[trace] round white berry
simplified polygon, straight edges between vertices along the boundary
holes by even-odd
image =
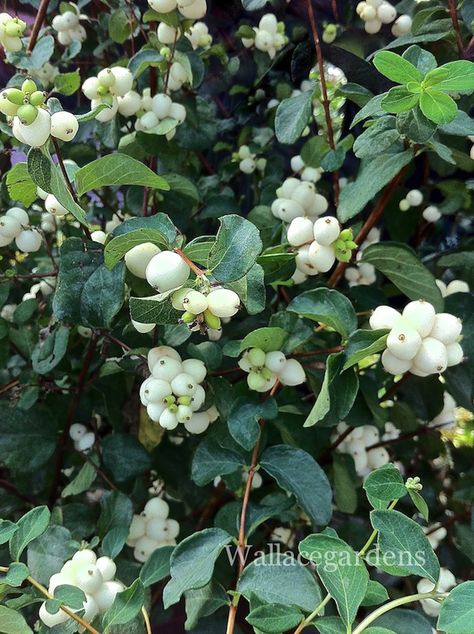
[[[204,432],[209,427],[210,421],[209,415],[205,412],[200,413],[194,413],[192,417],[189,421],[185,422],[184,425],[187,431],[193,434],[199,434]]]
[[[131,523],[129,528],[128,541],[135,541],[141,537],[145,535],[146,525],[146,518],[140,515],[134,515]]]
[[[146,504],[144,508],[144,513],[148,518],[152,518],[167,519],[169,514],[169,506],[167,502],[161,498],[156,497],[150,499]]]
[[[309,182],[300,182],[291,195],[291,199],[295,202],[299,203],[306,210],[311,208],[314,202],[315,188],[314,184]]]
[[[437,221],[441,218],[442,215],[437,207],[433,205],[429,205],[431,206],[426,207],[422,214],[424,219],[428,222],[432,222],[433,223]]]
[[[300,216],[304,216],[305,211],[303,207],[297,202],[290,199],[282,198],[277,198],[272,204],[271,210],[274,216],[288,223]]]
[[[409,191],[406,196],[406,199],[410,205],[411,206],[413,207],[421,205],[423,201],[423,195],[421,191],[419,190],[414,189]]]
[[[175,9],[177,5],[177,0],[148,0],[148,3],[151,8],[160,13],[167,13]]]
[[[87,428],[83,425],[79,423],[75,423],[70,426],[69,434],[70,438],[74,441],[78,441],[79,440],[86,434],[87,430]]]
[[[447,364],[449,368],[460,363],[463,361],[464,355],[463,349],[459,343],[451,343],[446,346],[447,352]]]
[[[54,137],[66,142],[73,140],[76,135],[79,128],[79,124],[77,119],[71,112],[62,111],[51,114],[51,135]]]
[[[393,354],[388,349],[383,352],[381,359],[382,363],[385,370],[391,374],[395,375],[402,374],[410,370],[412,364],[412,360],[403,360],[397,357]]]
[[[309,218],[303,217],[297,217],[292,220],[287,232],[287,238],[290,245],[297,247],[312,241],[314,237],[313,232],[313,223]]]
[[[265,367],[271,371],[278,375],[283,369],[287,360],[284,354],[280,351],[274,351],[266,353],[265,358]]]
[[[39,618],[47,627],[52,628],[65,622],[70,618],[63,610],[59,609],[55,614],[51,614],[47,611],[45,603],[42,603],[39,610]]]
[[[203,18],[206,14],[207,9],[207,5],[206,0],[195,0],[191,4],[187,3],[182,0],[178,0],[178,9],[182,15],[186,18],[193,19],[199,19]]]
[[[367,451],[367,458],[368,466],[373,469],[377,469],[385,465],[390,461],[390,457],[386,449],[381,447]]]
[[[160,22],[157,29],[157,36],[159,40],[162,44],[172,44],[179,39],[180,35],[180,30],[173,27],[169,25],[164,22]]]
[[[263,16],[260,20],[259,25],[259,29],[263,30],[273,35],[277,33],[277,28],[278,24],[276,16],[274,14],[268,13]]]
[[[167,408],[166,404],[162,403],[148,403],[146,405],[147,409],[147,413],[150,419],[155,423],[159,423],[162,414]]]
[[[304,370],[302,366],[297,360],[293,359],[288,359],[284,364],[278,376],[280,380],[283,385],[291,386],[295,386],[305,382],[306,378]]]
[[[183,300],[183,307],[187,312],[191,312],[195,315],[199,314],[207,310],[208,306],[208,301],[206,296],[198,291],[194,290],[189,290],[186,294]]]
[[[16,137],[18,132],[20,139],[19,140],[33,147],[39,147],[45,144],[50,136],[51,126],[51,115],[43,108],[38,108],[36,119],[29,125],[22,124],[16,116],[14,122],[13,132]]]
[[[469,293],[470,289],[468,284],[461,280],[453,280],[448,284],[446,289],[448,295],[461,292],[465,293]]]
[[[171,382],[174,378],[182,372],[182,364],[175,359],[168,357],[163,357],[156,362],[153,366],[152,372],[152,376],[157,379],[160,379],[166,382],[172,383]],[[161,389],[165,389],[163,385]]]
[[[147,403],[158,404],[162,403],[164,398],[172,394],[171,386],[169,382],[160,378],[151,378],[144,382],[143,396]],[[173,361],[179,364],[179,362],[168,358],[167,361]]]
[[[182,405],[180,404],[176,413],[176,416],[179,423],[185,423],[189,421],[192,417],[193,415],[193,411],[191,407],[186,405]]]
[[[133,76],[131,72],[128,68],[120,67],[117,66],[110,69],[115,79],[115,81],[110,88],[110,92],[114,95],[119,96],[123,96],[127,93],[132,89],[133,81]]]
[[[97,556],[92,550],[88,549],[84,549],[76,552],[72,558],[72,562],[85,567],[91,565],[95,565],[97,560]]]
[[[24,209],[17,207],[13,207],[6,211],[6,216],[15,218],[21,225],[27,227],[29,224],[29,218],[28,214]]]
[[[88,432],[82,436],[79,440],[75,442],[75,448],[79,451],[88,451],[95,443],[95,434],[92,432]]]
[[[422,339],[418,331],[413,328],[411,324],[412,323],[401,317],[390,332],[387,339],[387,348],[393,355],[403,360],[410,360],[414,358],[420,347]]]
[[[324,273],[330,270],[336,260],[335,255],[334,248],[330,246],[324,246],[315,241],[313,241],[309,248],[308,255],[310,263],[319,271]]]
[[[143,563],[148,560],[151,555],[158,546],[156,541],[144,536],[139,539],[135,545],[134,554],[135,559],[141,563]]]
[[[142,107],[142,99],[140,95],[135,91],[131,90],[124,95],[117,98],[118,102],[118,111],[122,116],[129,117],[135,115]]]
[[[432,337],[428,337],[423,340],[419,350],[413,360],[413,365],[416,370],[430,374],[439,373],[444,372],[447,366],[447,353],[446,346],[440,341]]]
[[[173,393],[177,396],[192,396],[195,392],[197,388],[197,383],[194,378],[190,375],[185,373],[180,373],[171,381],[171,385]]]
[[[206,398],[206,394],[204,389],[201,385],[197,385],[195,393],[191,397],[191,402],[190,406],[194,412],[195,411],[199,410],[204,403]],[[190,375],[196,378],[191,372]]]
[[[321,245],[328,246],[335,242],[339,236],[341,229],[338,221],[335,217],[327,216],[329,217],[319,218],[314,225],[314,239]]]
[[[68,214],[68,210],[61,204],[53,194],[48,194],[45,200],[45,207],[47,211],[55,216],[60,217]]]
[[[146,536],[158,542],[163,542],[168,538],[167,529],[167,519],[153,518],[147,523]]]
[[[207,297],[209,310],[216,316],[222,318],[231,317],[237,313],[240,308],[240,299],[237,293],[229,289],[222,289],[224,288],[211,291]]]
[[[377,13],[376,9],[368,4],[361,12],[360,17],[365,21],[372,21],[376,19],[377,17]]]
[[[397,15],[397,10],[392,5],[387,2],[383,2],[377,9],[377,16],[380,21],[384,24],[389,24],[394,21]]]
[[[162,293],[183,286],[188,279],[190,274],[190,269],[188,265],[178,254],[171,251],[162,251],[154,256],[147,265],[146,270],[146,279],[151,286]]]
[[[97,604],[99,611],[103,612],[109,609],[115,601],[116,595],[124,590],[124,586],[120,581],[106,580],[96,593],[94,594],[94,598]]]
[[[369,21],[365,22],[364,26],[365,30],[368,34],[375,34],[379,32],[382,26],[382,22],[378,19],[376,19]]]
[[[114,562],[111,558],[106,556],[103,556],[97,559],[96,565],[101,574],[104,581],[111,581],[114,577],[116,573],[116,566]]]
[[[149,242],[145,242],[134,247],[125,254],[125,263],[129,271],[134,275],[144,280],[146,276],[146,269],[150,261],[156,254],[160,253],[160,248],[154,244]]]
[[[90,565],[79,570],[77,574],[77,586],[81,589],[88,594],[93,594],[99,589],[103,582],[103,578],[101,573],[99,569],[96,565]]]
[[[372,314],[369,320],[370,327],[374,330],[383,329],[391,329],[394,325],[396,321],[400,318],[400,313],[391,307],[382,305],[376,308]]]
[[[435,310],[431,303],[422,300],[414,301],[407,304],[402,313],[404,319],[408,321],[417,331],[421,337],[426,337],[430,333],[434,323],[435,317]]]
[[[207,371],[205,364],[201,360],[195,359],[186,359],[182,364],[183,371],[194,378],[197,383],[202,383],[206,377]]]
[[[245,174],[252,174],[255,170],[257,166],[256,162],[254,159],[250,158],[245,158],[239,162],[239,169]]]
[[[178,121],[181,125],[186,119],[187,114],[186,109],[182,104],[178,103],[172,103],[169,115],[172,118]]]
[[[91,110],[93,111],[104,103],[108,106],[95,115],[96,120],[102,123],[105,123],[112,120],[118,112],[118,101],[116,97],[113,97],[111,101],[103,101],[102,98],[95,98],[91,100]]]
[[[429,333],[430,337],[437,339],[446,345],[456,342],[462,331],[462,323],[460,319],[453,315],[448,313],[440,313],[435,315],[432,327]]]
[[[22,229],[21,223],[13,216],[7,215],[0,217],[0,235],[11,240],[21,233]]]
[[[179,421],[176,414],[168,409],[164,409],[159,418],[159,423],[164,429],[171,430],[175,429],[179,425]]]
[[[42,236],[38,231],[33,229],[29,229],[21,232],[15,239],[16,244],[19,250],[26,253],[30,253],[35,252],[39,250],[42,244]]]

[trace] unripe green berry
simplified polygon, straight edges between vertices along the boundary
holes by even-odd
[[[192,313],[188,312],[184,312],[182,316],[181,317],[181,321],[186,324],[190,324],[194,322],[195,318],[195,315]]]
[[[23,93],[31,94],[37,91],[37,86],[35,82],[30,78],[29,78],[24,81],[22,85],[22,89]]]
[[[261,374],[263,378],[267,381],[269,381],[274,378],[274,373],[267,368],[263,368],[261,371]]]
[[[353,234],[352,229],[345,229],[341,231],[339,235],[339,239],[341,239],[345,241],[348,240],[352,240],[353,238]]]
[[[266,384],[266,380],[261,373],[252,371],[248,374],[247,381],[249,388],[253,390],[259,390],[263,388]]]
[[[176,413],[178,411],[178,407],[175,403],[172,404],[168,406],[168,410],[172,413]]]
[[[45,100],[45,94],[41,91],[36,91],[31,94],[29,101],[30,104],[38,107],[44,104]]]
[[[262,349],[256,348],[251,348],[248,353],[248,358],[253,367],[263,367],[265,363],[265,354]]]
[[[97,88],[97,93],[98,95],[103,97],[108,94],[109,91],[107,87],[103,85],[99,85]]]
[[[160,50],[160,55],[166,59],[170,59],[169,58],[171,54],[171,50],[169,47],[165,46],[163,46]]]
[[[215,315],[211,312],[211,311],[207,310],[203,313],[205,321],[205,322],[208,327],[214,330],[217,330],[221,328],[221,322],[220,318]]]
[[[173,395],[169,395],[163,399],[165,403],[169,406],[174,404],[176,401],[176,397]]]
[[[192,397],[188,396],[182,396],[178,398],[178,404],[188,406],[190,406],[192,401]]]
[[[17,115],[23,125],[31,125],[36,119],[38,115],[38,109],[34,106],[30,104],[26,104],[19,107],[18,112],[17,110]]]
[[[26,27],[26,23],[24,21],[17,19],[12,19],[5,27],[5,34],[9,37],[21,37]]]
[[[109,88],[114,85],[116,80],[111,68],[107,68],[100,71],[97,77],[99,81],[100,85]]]
[[[24,96],[23,91],[15,88],[10,88],[5,91],[6,96],[7,94],[7,99],[12,103],[19,106],[23,105],[24,101]]]

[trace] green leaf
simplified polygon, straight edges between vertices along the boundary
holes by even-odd
[[[18,472],[33,472],[45,464],[54,452],[57,441],[57,423],[50,411],[42,408],[36,407],[28,412],[28,416],[17,408],[11,408],[7,401],[0,401],[2,412],[0,419],[0,463]]]
[[[80,324],[91,327],[109,327],[122,306],[124,298],[124,280],[125,268],[123,264],[115,267],[113,271],[109,271],[103,263],[104,254],[101,246],[96,243],[88,243],[86,246],[80,238],[69,238],[61,246],[59,265],[59,272],[56,290],[53,301],[53,311],[57,319],[74,324]]]
[[[413,632],[417,634],[432,634],[433,629],[429,621],[419,613],[411,609],[395,609],[383,615],[374,622],[377,627],[383,627],[396,634],[405,634]]]
[[[353,471],[350,466],[351,458],[347,455],[334,453],[333,460],[333,475],[335,494],[335,500],[338,510],[344,513],[354,514],[357,508],[358,496],[355,480],[354,482]]]
[[[386,330],[378,330],[372,331],[360,329],[355,331],[350,335],[344,352],[346,360],[343,367],[343,371],[355,365],[367,357],[377,353],[385,349],[388,334]]]
[[[471,631],[474,617],[474,581],[467,581],[454,588],[446,599],[441,604],[441,608],[437,624],[437,628],[448,634],[466,634]]]
[[[111,472],[115,481],[120,482],[124,482],[143,474],[151,468],[151,462],[149,454],[143,446],[135,437],[130,434],[120,433],[106,435],[102,442],[102,449],[104,466]]]
[[[96,107],[92,110],[80,115],[75,115],[79,123],[83,123],[91,120],[95,118],[98,114],[104,110],[111,108],[107,103],[101,103]]]
[[[128,623],[133,620],[140,611],[143,606],[145,598],[144,588],[140,579],[136,579],[133,584],[121,592],[117,594],[113,604],[105,613],[102,620],[102,627],[105,629],[115,625],[119,625]]]
[[[442,70],[446,72],[445,76],[441,80],[436,82],[436,89],[441,91],[465,94],[469,94],[474,91],[474,63],[467,60],[458,60],[444,64],[438,69],[431,71],[425,78],[425,82],[429,83],[432,76],[436,77],[436,71]]]
[[[54,597],[59,600],[64,604],[73,609],[78,610],[82,609],[84,604],[86,600],[86,597],[84,593],[79,587],[65,584],[57,586],[54,591]]]
[[[416,143],[424,143],[433,137],[433,135],[436,130],[436,125],[424,116],[419,107],[417,107],[405,113],[400,113],[397,117],[397,129],[399,133],[406,136]]]
[[[301,449],[284,445],[278,445],[267,448],[260,459],[260,466],[275,479],[281,488],[295,495],[299,504],[316,525],[328,525],[332,514],[332,493],[330,484],[324,472],[311,455]]]
[[[0,632],[3,634],[33,634],[33,630],[28,625],[21,613],[12,609],[8,608],[4,605],[0,605]]]
[[[250,11],[254,11],[260,9],[264,7],[268,0],[242,0],[242,4],[245,10]]]
[[[17,587],[21,586],[30,573],[29,569],[25,564],[21,562],[17,563],[13,562],[8,568],[8,572],[0,574],[0,583],[13,587]]]
[[[48,374],[53,369],[60,363],[67,351],[70,330],[64,326],[59,325],[52,328],[47,336],[39,342],[33,351],[31,357],[33,370],[40,375]]]
[[[75,176],[75,181],[79,195],[106,186],[137,185],[156,189],[169,190],[169,186],[164,178],[158,175],[143,163],[122,153],[113,153],[95,160],[78,170]]]
[[[140,229],[149,230],[155,230],[159,232],[165,237],[167,248],[171,247],[175,242],[179,242],[178,231],[176,227],[167,214],[160,212],[150,217],[136,217],[128,219],[118,225],[112,232],[112,236],[115,237],[127,234]]]
[[[285,144],[293,144],[300,138],[302,133],[308,124],[312,113],[312,104],[313,92],[309,90],[298,95],[286,98],[281,101],[277,109],[275,119],[275,132],[278,142]]]
[[[124,9],[117,9],[110,14],[108,22],[108,27],[110,38],[117,43],[122,44],[131,36],[131,29],[130,18],[127,14]]]
[[[7,172],[6,179],[8,194],[12,200],[16,201],[28,208],[37,198],[37,188],[28,171],[27,163],[23,162],[18,162]]]
[[[412,489],[408,489],[409,496],[417,509],[426,521],[430,520],[429,519],[429,509],[427,503],[418,491]]]
[[[213,438],[209,437],[201,441],[194,454],[192,465],[192,472],[191,476],[194,482],[199,486],[203,486],[214,480],[215,477],[229,474],[234,472],[243,466],[245,462],[239,454],[230,449],[222,447]]]
[[[262,312],[265,308],[266,300],[266,290],[264,276],[264,271],[261,265],[256,262],[251,268],[245,276],[239,280],[232,282],[227,282],[226,286],[236,292],[239,296],[248,313],[252,315]]]
[[[81,83],[81,79],[79,69],[75,71],[56,75],[54,82],[54,87],[55,91],[67,96],[74,94],[80,87]]]
[[[51,515],[49,509],[45,506],[40,506],[33,509],[21,517],[17,523],[18,530],[12,536],[9,543],[10,555],[16,561],[18,561],[22,553],[29,543],[46,531],[50,520]]]
[[[291,301],[288,307],[289,311],[294,312],[301,316],[326,325],[333,329],[341,335],[343,339],[347,339],[350,333],[356,329],[357,325],[357,318],[353,307],[349,299],[337,291],[325,288],[316,289],[308,291],[298,296]]]
[[[163,299],[163,295],[156,295],[146,298],[141,298],[131,297],[129,303],[131,318],[140,323],[156,324],[160,325],[171,324],[177,324],[183,313],[176,310],[168,299]],[[168,297],[170,293],[164,295]]]
[[[27,164],[29,173],[34,183],[43,190],[54,195],[61,205],[65,207],[81,224],[88,225],[86,218],[85,212],[80,205],[76,203],[66,184],[63,176],[60,172],[58,168],[53,162],[45,146],[42,148],[31,148],[28,154]]]
[[[159,230],[152,228],[148,229],[144,228],[140,228],[115,237],[106,244],[104,251],[104,262],[106,267],[111,271],[117,263],[118,264],[129,250],[138,245],[148,242],[166,249],[168,246],[168,242],[165,236]],[[156,217],[153,216],[148,219],[152,220]]]
[[[160,62],[163,62],[165,58],[154,48],[143,48],[130,58],[128,65],[129,70],[131,71],[135,78],[137,78],[150,66],[156,68]]]
[[[418,103],[420,99],[420,94],[411,92],[404,86],[398,86],[389,90],[386,96],[382,99],[381,104],[382,109],[390,113],[400,113],[408,111],[415,107]]]
[[[192,200],[197,203],[201,199],[199,191],[195,184],[189,179],[179,174],[171,173],[167,173],[162,175],[168,184],[172,193],[179,194]]]
[[[282,553],[274,552],[258,558],[248,565],[240,578],[237,589],[241,593],[248,599],[252,599],[252,595],[264,603],[275,603],[285,606],[297,607],[306,612],[310,613],[321,600],[321,594],[314,575],[294,557],[289,557]]]
[[[410,81],[420,82],[423,78],[422,74],[411,62],[397,54],[389,51],[379,51],[374,57],[373,62],[378,71],[395,83],[404,84],[408,83]]]
[[[390,502],[406,496],[407,490],[399,470],[391,464],[387,464],[369,474],[365,480],[363,487],[366,492],[368,500],[375,509],[385,509]]]
[[[212,577],[216,560],[225,546],[232,541],[232,537],[224,530],[217,528],[209,528],[191,535],[180,542],[173,552],[171,559],[171,579],[164,589],[163,600],[165,609],[178,602],[183,593],[188,590],[202,587],[208,583]]]
[[[384,602],[389,600],[389,596],[387,591],[385,587],[380,583],[373,580],[369,580],[367,588],[366,594],[362,603],[363,606],[370,606],[379,605]]]
[[[369,579],[369,575],[364,563],[350,546],[337,537],[321,533],[312,535],[303,540],[299,545],[299,552],[305,558],[315,563],[318,574],[327,591],[331,594],[337,605],[339,614],[348,628],[354,622],[359,608],[366,594]]]
[[[273,398],[269,398],[264,401],[247,397],[238,398],[233,404],[228,416],[227,425],[232,436],[245,450],[250,450],[255,446],[260,434],[260,428],[258,421],[262,419],[271,420],[277,417],[278,413],[278,407],[276,402]]]
[[[369,117],[376,116],[380,116],[385,114],[381,107],[381,102],[385,97],[387,93],[382,93],[384,94],[377,95],[368,101],[355,116],[351,123],[350,128],[351,129],[356,125],[365,119]]]
[[[423,49],[416,45],[412,45],[403,52],[403,58],[411,62],[419,70],[422,75],[424,75],[437,67],[437,63],[436,59],[432,53]]]
[[[89,462],[86,462],[81,468],[75,477],[61,492],[61,497],[65,498],[72,495],[77,495],[89,489],[95,480],[97,475],[97,471],[95,466]]]
[[[259,348],[266,352],[276,351],[281,350],[288,336],[287,332],[281,328],[277,327],[266,327],[257,329],[250,333],[241,341],[240,350],[243,351],[252,348]]]
[[[395,558],[394,565],[406,574],[412,574],[427,578],[436,583],[439,576],[440,567],[439,562],[421,526],[398,511],[390,510],[376,510],[371,512],[371,521],[374,528],[379,531],[379,543],[382,555],[388,553]]]
[[[320,634],[347,634],[347,629],[340,617],[331,616],[327,617],[319,618],[314,621],[314,625]]]
[[[236,215],[230,214],[219,219],[220,227],[214,244],[209,255],[208,268],[216,280],[224,283],[238,280],[247,274],[254,265],[262,249],[262,242],[257,227],[244,218]]]
[[[0,522],[0,544],[3,544],[9,541],[12,536],[18,529],[17,525],[9,520],[1,519]]]
[[[28,545],[27,554],[27,562],[31,576],[46,585],[48,585],[50,577],[59,570],[65,561],[73,556],[77,549],[77,544],[74,548],[70,531],[63,526],[54,526],[48,526],[47,530]]]
[[[246,619],[252,626],[265,632],[278,634],[297,627],[303,619],[303,615],[297,607],[285,606],[274,603],[272,604],[264,605],[252,610]]]
[[[436,89],[431,88],[423,91],[420,97],[420,107],[424,115],[436,124],[446,124],[454,120],[456,117],[458,110],[456,102],[448,95]]]
[[[459,109],[455,118],[452,122],[440,126],[440,131],[445,134],[464,137],[467,135],[474,135],[474,120],[465,112]]]
[[[409,149],[403,152],[395,154],[380,154],[373,159],[363,161],[355,182],[349,184],[342,190],[337,211],[337,216],[341,223],[345,223],[364,209],[367,204],[373,200],[378,192],[382,189],[409,163],[413,160],[413,154]]]
[[[189,590],[185,592],[186,610],[186,615],[185,630],[193,630],[197,625],[200,619],[213,613],[220,608],[229,605],[229,597],[223,587],[218,583],[212,581],[201,588]]]
[[[395,126],[395,117],[384,117],[376,121],[365,130],[362,134],[358,136],[354,144],[353,149],[356,156],[361,159],[370,157],[384,152],[400,139],[400,135]]]
[[[423,299],[432,303],[439,313],[443,308],[443,299],[432,274],[420,261],[411,248],[399,243],[384,242],[383,245],[375,244],[364,250],[362,261],[372,264],[376,269],[382,273],[402,292],[409,298],[413,300]]]
[[[101,513],[99,518],[97,527],[99,536],[103,537],[112,530],[117,527],[129,526],[132,520],[133,514],[133,506],[130,498],[119,491],[109,491],[100,499],[101,509]]]
[[[171,555],[174,549],[174,546],[161,546],[155,550],[146,562],[145,562],[140,571],[140,578],[144,587],[147,588],[169,576],[170,572],[170,561]]]
[[[344,357],[344,352],[329,355],[326,362],[326,369],[323,384],[311,411],[304,424],[305,427],[309,427],[323,421],[329,425],[335,425],[340,421],[344,419],[351,409],[354,403],[359,387],[359,382],[357,374],[353,371],[346,372],[342,373]]]

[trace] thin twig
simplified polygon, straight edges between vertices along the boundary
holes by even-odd
[[[64,460],[64,452],[69,434],[70,427],[73,423],[80,401],[84,388],[90,367],[96,350],[97,342],[97,335],[93,333],[90,340],[88,349],[84,360],[76,389],[75,389],[67,411],[65,424],[61,435],[58,442],[56,463],[54,475],[48,503],[49,507],[53,507],[57,497]]]
[[[449,11],[455,34],[458,51],[461,58],[464,58],[464,48],[459,21],[458,18],[457,9],[455,0],[448,0],[448,5]]]
[[[146,634],[152,634],[152,629],[150,619],[147,611],[145,607],[143,606],[141,610],[145,625],[146,630]]]
[[[181,249],[175,247],[174,252],[178,254],[194,273],[198,276],[204,276],[204,272],[198,267],[197,267],[195,263],[191,261]]]
[[[308,15],[317,58],[317,62],[319,70],[322,96],[322,103],[325,115],[328,140],[330,146],[333,152],[336,148],[330,110],[330,104],[327,91],[324,63],[319,37],[316,14],[311,0],[307,0]],[[339,182],[339,175],[338,171],[333,171],[334,200],[335,205],[338,206],[340,189]]]
[[[31,33],[30,38],[27,49],[27,53],[31,53],[34,48],[35,47],[40,30],[45,19],[50,0],[41,0],[35,20]]]

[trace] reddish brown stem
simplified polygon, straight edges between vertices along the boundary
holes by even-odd
[[[322,97],[322,102],[325,115],[328,139],[329,144],[332,150],[336,149],[331,117],[330,110],[330,104],[328,96],[325,74],[324,63],[318,31],[316,14],[311,0],[307,0],[308,17],[310,23],[313,40],[316,51],[317,61],[320,77]],[[339,201],[340,186],[339,188],[339,175],[338,171],[333,171],[334,200],[336,208]]]
[[[193,262],[187,257],[181,249],[175,247],[174,252],[177,253],[197,276],[203,276],[204,272]]]
[[[41,1],[32,29],[27,49],[27,53],[31,53],[34,48],[37,41],[38,36],[42,26],[45,19],[50,0],[41,0]]]
[[[310,351],[306,352],[294,353],[292,356],[302,358],[320,355],[327,354],[335,353],[339,352],[343,350],[343,346],[336,346],[329,348]]]
[[[359,246],[363,243],[370,231],[377,223],[381,217],[386,207],[390,201],[404,175],[405,170],[402,170],[389,184],[362,227],[359,233],[355,239],[355,241]],[[349,263],[344,262],[340,262],[329,279],[328,282],[328,286],[334,288],[339,282],[343,276],[346,269]]]
[[[458,51],[460,57],[464,59],[464,48],[459,21],[458,18],[457,9],[455,0],[448,0],[448,7],[455,34]]]
[[[83,363],[81,372],[79,376],[77,385],[67,411],[65,424],[61,435],[58,442],[57,455],[53,480],[49,497],[48,505],[51,509],[56,502],[64,460],[64,452],[68,439],[70,428],[74,421],[76,414],[86,382],[90,367],[93,360],[97,344],[97,337],[94,332],[91,337],[88,349]]]
[[[332,9],[335,20],[338,21],[339,19],[339,13],[337,4],[337,0],[331,0]]]

